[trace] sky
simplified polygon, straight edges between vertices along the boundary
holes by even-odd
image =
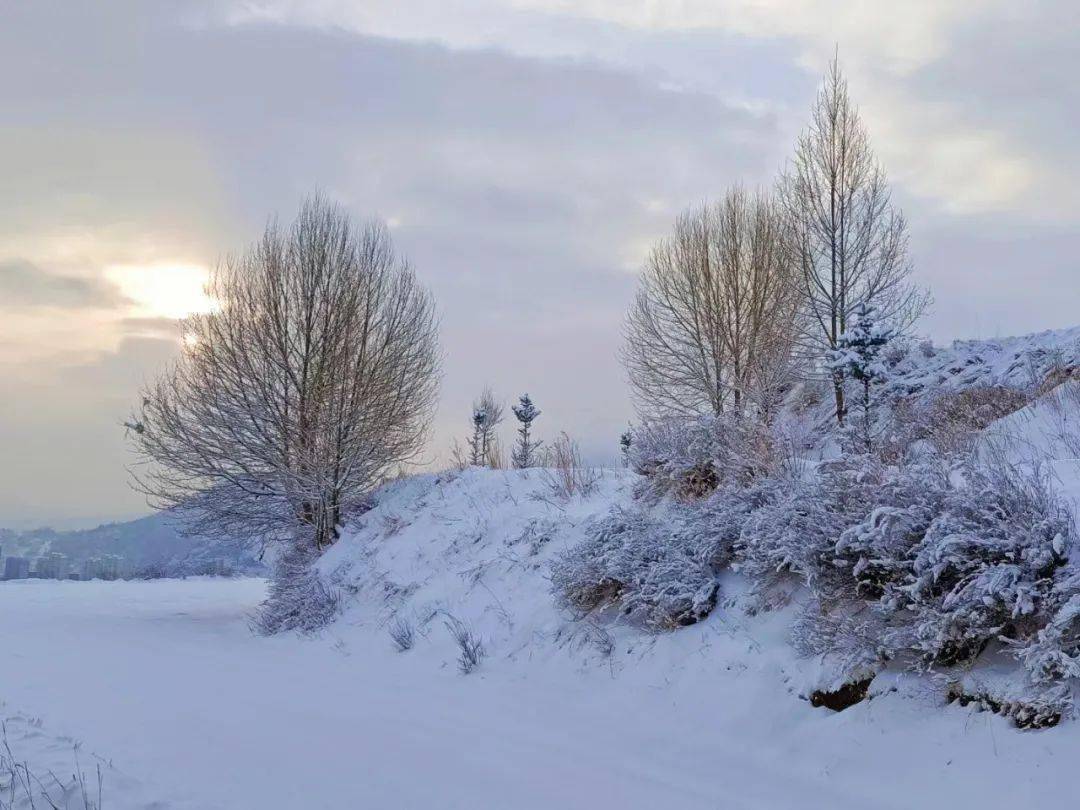
[[[142,385],[178,353],[176,318],[209,306],[201,287],[210,266],[254,240],[273,214],[288,220],[304,198],[318,189],[360,218],[381,217],[438,301],[444,362],[441,404],[422,462],[440,464],[453,437],[467,434],[470,401],[487,384],[508,401],[527,390],[541,409],[540,436],[566,430],[599,463],[617,456],[617,436],[634,415],[617,355],[622,323],[643,257],[684,207],[720,196],[729,185],[767,186],[785,166],[828,60],[837,51],[876,148],[907,218],[915,277],[936,300],[918,330],[938,341],[1023,333],[1080,323],[1080,163],[1074,143],[1080,120],[1079,6],[1069,0],[1051,2],[811,0],[308,0],[113,1],[101,4],[0,0],[0,429],[0,526],[83,525],[145,513],[143,499],[128,488],[123,423]]]

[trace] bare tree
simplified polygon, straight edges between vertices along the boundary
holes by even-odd
[[[847,83],[834,57],[814,105],[810,126],[800,137],[793,160],[781,181],[782,197],[788,220],[792,261],[796,267],[804,305],[809,343],[819,355],[835,349],[853,311],[859,305],[871,306],[900,333],[910,327],[929,303],[928,294],[911,283],[907,249],[907,227],[902,213],[893,207],[885,173],[875,158],[858,110],[849,97]],[[836,418],[842,423],[845,415],[843,374],[833,370]]]
[[[798,308],[785,241],[784,220],[776,205],[764,193],[751,194],[736,186],[717,204],[692,209],[679,216],[672,235],[656,245],[648,258],[637,295],[627,318],[623,358],[640,410],[661,414],[742,413],[755,406],[766,413],[789,377]]]
[[[335,541],[344,513],[395,466],[408,461],[420,450],[436,399],[439,358],[433,301],[406,261],[396,256],[388,230],[380,224],[355,225],[344,210],[316,196],[304,203],[295,222],[285,229],[271,222],[261,240],[240,256],[224,261],[213,271],[208,288],[219,309],[184,320],[182,356],[143,393],[142,406],[129,423],[136,448],[145,463],[133,471],[135,483],[156,506],[185,508],[194,531],[218,536],[283,538],[301,528],[315,550]]]

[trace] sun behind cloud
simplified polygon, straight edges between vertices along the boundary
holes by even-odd
[[[141,315],[147,317],[182,318],[194,313],[209,312],[215,308],[214,300],[207,295],[205,288],[208,277],[208,268],[194,264],[174,263],[157,263],[145,265],[117,265],[107,268],[106,277],[118,286],[122,294],[134,301]]]

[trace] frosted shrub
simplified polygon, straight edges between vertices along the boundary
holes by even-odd
[[[1024,666],[1035,683],[1044,685],[1067,679],[1080,678],[1080,571],[1070,564],[1055,584],[1051,596],[1054,607],[1047,623],[1033,637],[1013,643],[1013,651]]]
[[[832,553],[832,563],[838,569],[850,574],[850,595],[870,601],[896,597],[892,590],[907,583],[911,577],[913,549],[923,540],[928,529],[943,507],[949,486],[948,469],[936,458],[928,458],[900,468],[886,468],[873,478],[880,481],[872,493],[872,507],[866,516],[841,532]]]
[[[551,578],[554,590],[566,606],[577,612],[584,614],[606,604],[613,603],[622,596],[628,585],[626,578],[625,549],[653,529],[653,523],[643,510],[631,510],[615,507],[607,516],[590,526],[584,541],[559,555],[553,562]]]
[[[960,683],[953,682],[945,695],[948,702],[957,702],[964,706],[971,706],[980,711],[989,711],[1010,719],[1018,729],[1041,729],[1056,726],[1064,716],[1072,713],[1073,703],[1069,690],[1061,685],[1041,689],[1033,693],[1021,686],[1020,694],[1012,694],[1015,688],[1001,692],[997,689],[969,688]]]
[[[274,566],[267,597],[259,607],[252,621],[254,631],[267,635],[293,630],[303,633],[313,633],[330,623],[339,613],[341,602],[340,594],[324,584],[314,566],[316,556],[306,545],[292,549],[281,556]]]
[[[757,583],[759,589],[767,588],[794,574],[817,592],[827,595],[837,588],[843,574],[834,561],[836,542],[846,529],[862,520],[871,510],[884,476],[883,466],[873,456],[847,456],[838,460],[822,463],[810,480],[791,480],[784,492],[752,513],[742,529],[737,545],[741,569]]]
[[[737,547],[746,524],[757,511],[775,502],[779,497],[784,484],[773,479],[761,479],[745,487],[729,486],[718,490],[706,500],[697,503],[683,510],[677,531],[695,550],[695,555],[718,571],[731,565],[735,560]]]
[[[792,631],[791,641],[797,653],[807,657],[828,657],[839,680],[850,683],[873,675],[893,653],[885,644],[888,637],[885,620],[878,612],[865,609],[865,605],[849,602],[840,605],[811,600],[796,619]]]
[[[940,514],[929,527],[922,541],[913,549],[911,583],[899,592],[907,599],[898,599],[898,606],[913,613],[914,646],[931,662],[949,664],[973,658],[996,636],[1019,640],[1033,637],[1048,621],[1055,602],[1054,579],[1059,576],[1075,534],[1070,515],[1054,494],[1046,478],[1039,471],[1025,472],[999,462],[993,465],[971,465],[965,470],[963,483],[949,491]]]
[[[1014,651],[1034,682],[1044,684],[1070,678],[1080,678],[1080,584],[1075,574],[1067,580],[1065,588],[1056,589],[1059,593],[1072,592],[1052,615],[1048,623],[1031,638],[1014,646]]]
[[[1071,519],[1041,473],[1020,470],[998,461],[992,465],[969,463],[955,482],[941,460],[930,458],[899,468],[887,468],[865,455],[823,465],[816,479],[750,516],[739,543],[744,568],[762,584],[786,572],[799,575],[813,597],[796,629],[796,641],[806,651],[828,651],[853,663],[887,659],[907,651],[928,665],[952,665],[974,659],[995,637],[1026,641],[1017,650],[1033,671],[1076,672],[1073,656],[1080,656],[1080,609],[1069,608],[1070,587],[1059,584],[1073,535]],[[1041,632],[1060,605],[1060,621]]]
[[[683,500],[690,500],[708,495],[722,485],[746,484],[772,470],[777,465],[773,443],[766,429],[752,420],[726,416],[692,418],[672,418],[652,421],[634,430],[628,453],[631,468],[646,479],[642,489],[643,494],[656,498],[669,494]]]
[[[564,605],[581,614],[609,605],[617,607],[621,613],[647,626],[659,629],[688,625],[705,617],[715,605],[718,592],[715,572],[711,562],[711,549],[703,548],[699,537],[672,513],[668,521],[639,510],[616,508],[590,528],[584,541],[556,558],[552,567],[552,587]]]

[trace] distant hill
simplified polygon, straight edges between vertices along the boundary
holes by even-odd
[[[92,529],[61,531],[45,528],[23,531],[0,528],[0,557],[19,556],[34,560],[48,553],[61,553],[66,559],[67,571],[80,572],[88,560],[112,555],[118,558],[122,576],[184,576],[205,573],[262,573],[265,567],[257,558],[257,553],[236,545],[187,536],[180,533],[167,513],[158,513],[127,522],[108,523]]]

